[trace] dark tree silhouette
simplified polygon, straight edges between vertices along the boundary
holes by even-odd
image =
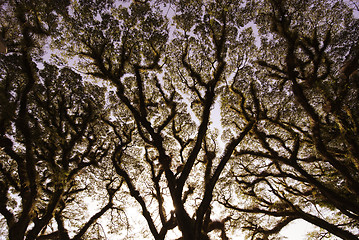
[[[1,112],[0,213],[9,239],[106,239],[105,234],[124,234],[126,239],[135,238],[201,240],[238,238],[238,232],[246,232],[248,239],[278,239],[283,228],[297,219],[302,219],[318,227],[319,231],[311,234],[312,239],[330,235],[345,239],[358,239],[358,113],[358,20],[353,17],[351,7],[340,1],[283,1],[279,0],[247,1],[207,1],[173,0],[133,1],[90,0],[69,2],[55,1],[27,2],[5,1],[3,19],[14,22],[14,28],[0,21],[8,52],[1,53]],[[89,198],[100,204],[97,212],[91,214],[85,209]],[[136,220],[147,224],[132,224],[134,211],[143,217]],[[128,222],[120,222],[124,212],[129,216]]]

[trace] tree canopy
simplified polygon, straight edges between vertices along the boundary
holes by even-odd
[[[0,235],[9,240],[54,239],[181,239],[185,240],[238,239],[241,233],[248,239],[281,239],[281,230],[300,218],[316,227],[307,239],[339,238],[344,239],[359,239],[359,31],[358,6],[355,1],[306,0],[296,1],[274,0],[223,1],[171,0],[101,1],[97,0],[63,1],[7,0],[0,3],[0,41],[2,50],[0,54]]]

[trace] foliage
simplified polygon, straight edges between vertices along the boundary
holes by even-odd
[[[9,53],[1,55],[0,110],[1,182],[0,209],[9,239],[105,239],[112,234],[126,238],[171,239],[223,239],[237,238],[236,231],[246,232],[248,239],[278,239],[283,228],[296,219],[302,219],[320,228],[322,232],[312,234],[312,239],[330,234],[343,239],[358,239],[359,171],[358,135],[358,20],[353,17],[351,7],[340,1],[284,1],[280,0],[226,1],[155,0],[151,1],[61,1],[27,2],[7,1],[1,6],[7,10],[2,17],[15,23],[13,29],[1,21]],[[101,204],[96,210],[87,209],[88,201]],[[145,224],[133,224],[133,212],[144,216],[135,220]]]
[[[79,224],[71,226],[68,220],[64,225],[64,218],[73,218],[74,207],[68,208],[70,206],[81,204],[82,200],[78,197],[80,193],[88,190],[89,183],[82,181],[84,175],[90,177],[89,169],[98,165],[105,157],[109,149],[109,143],[104,139],[98,118],[102,105],[98,103],[102,101],[103,89],[93,86],[87,86],[80,75],[68,68],[60,68],[35,59],[41,59],[41,47],[38,42],[43,41],[51,33],[42,31],[43,25],[53,23],[44,21],[32,23],[32,19],[40,16],[32,16],[37,12],[30,5],[15,3],[8,8],[13,8],[14,14],[11,19],[16,23],[21,33],[18,38],[7,38],[15,44],[6,56],[1,56],[2,71],[1,88],[1,163],[0,167],[1,175],[1,192],[0,211],[6,221],[9,239],[70,239],[67,227],[75,228]],[[108,203],[96,214],[75,232],[73,239],[80,239],[91,225],[95,221],[112,206],[112,200],[118,188],[113,185],[114,180],[110,181],[104,189],[108,196]],[[16,36],[11,33],[11,37]]]

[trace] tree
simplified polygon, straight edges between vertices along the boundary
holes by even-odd
[[[240,104],[233,103],[233,112],[243,116],[249,121],[255,118],[258,122],[253,128],[253,143],[234,153],[236,160],[233,166],[233,182],[237,184],[238,191],[251,199],[251,204],[238,204],[235,196],[223,195],[222,202],[227,208],[244,213],[248,213],[244,227],[252,232],[252,236],[259,236],[264,239],[276,233],[293,220],[302,219],[319,227],[324,230],[323,236],[332,234],[343,239],[358,239],[356,230],[358,226],[358,157],[357,153],[358,133],[356,127],[358,120],[358,87],[357,83],[358,55],[357,49],[358,37],[351,34],[358,31],[355,20],[349,16],[350,11],[344,3],[316,1],[300,2],[268,1],[259,4],[262,9],[270,8],[271,11],[263,13],[256,19],[261,31],[272,34],[272,39],[268,38],[263,39],[262,49],[263,55],[258,58],[257,64],[265,70],[258,70],[246,93],[238,85],[233,84],[233,90]],[[269,219],[269,224],[263,224],[263,219]],[[259,217],[253,219],[253,214]],[[268,99],[268,90],[271,94]]]
[[[117,173],[126,183],[131,196],[139,203],[151,233],[155,239],[164,239],[168,231],[178,227],[183,239],[208,239],[208,233],[215,229],[221,230],[222,239],[227,239],[224,227],[224,220],[214,227],[215,222],[211,217],[211,208],[215,186],[233,151],[252,127],[253,121],[244,126],[239,134],[230,139],[221,157],[215,143],[217,136],[211,126],[210,117],[211,111],[224,83],[227,49],[236,47],[227,45],[228,39],[233,39],[238,29],[231,14],[241,8],[230,2],[221,4],[207,3],[196,3],[187,7],[182,1],[176,4],[181,14],[175,20],[180,29],[173,45],[167,46],[168,31],[165,19],[155,8],[151,9],[149,3],[134,3],[128,8],[110,8],[113,14],[94,8],[95,4],[88,6],[75,6],[74,18],[69,20],[75,43],[69,44],[78,47],[74,51],[89,59],[86,64],[94,66],[88,73],[111,83],[116,89],[116,101],[120,102],[120,108],[112,113],[114,119],[104,119],[112,127],[118,139],[116,145],[112,161]],[[190,98],[192,109],[188,110],[183,98]],[[166,206],[166,201],[173,201],[173,210]],[[90,15],[81,12],[95,9]],[[191,114],[198,119],[198,124],[192,120]],[[185,16],[191,24],[184,24]],[[169,72],[159,76],[164,69]],[[126,110],[126,120],[121,118]],[[156,206],[151,206],[151,202],[156,202]],[[168,54],[171,49],[175,55]],[[196,10],[198,15],[192,15]],[[84,20],[89,24],[83,25]],[[198,197],[202,198],[197,204]]]
[[[95,108],[95,103],[101,100],[102,88],[91,86],[86,86],[80,75],[65,67],[59,68],[36,59],[41,59],[41,43],[55,31],[51,22],[47,21],[34,6],[35,1],[27,4],[15,3],[8,3],[3,7],[9,10],[5,17],[18,24],[8,31],[9,54],[1,57],[2,70],[1,75],[1,161],[0,166],[1,182],[0,211],[6,222],[8,234],[8,239],[70,239],[67,226],[76,227],[63,218],[74,219],[73,204],[81,205],[82,200],[77,197],[89,189],[88,183],[81,181],[83,174],[90,178],[89,170],[99,164],[107,155],[109,147],[101,133],[100,122],[97,118],[99,108]],[[122,184],[108,178],[106,182],[107,198],[107,204],[79,228],[71,239],[80,239],[97,219],[112,206],[112,199]],[[45,9],[51,12],[51,5],[47,4]],[[47,16],[51,20],[57,16]]]
[[[240,229],[247,232],[250,239],[274,239],[283,227],[296,219],[303,219],[343,239],[357,239],[358,216],[357,135],[358,112],[357,103],[357,25],[348,6],[341,2],[317,1],[223,1],[158,0],[150,1],[92,1],[73,1],[60,7],[45,1],[40,6],[8,2],[9,18],[16,20],[19,34],[10,33],[6,43],[9,53],[1,56],[3,65],[1,111],[1,167],[2,181],[0,211],[7,223],[9,239],[61,239],[102,238],[97,224],[99,217],[123,209],[119,197],[135,201],[147,225],[144,230],[137,226],[129,226],[143,232],[140,237],[154,239],[229,239],[231,232]],[[78,220],[75,215],[86,216],[85,195],[95,195],[105,201],[100,210],[87,220]],[[39,53],[46,50],[39,46],[46,42],[59,52],[55,59],[45,60]],[[111,221],[113,231],[119,231],[122,225]]]

